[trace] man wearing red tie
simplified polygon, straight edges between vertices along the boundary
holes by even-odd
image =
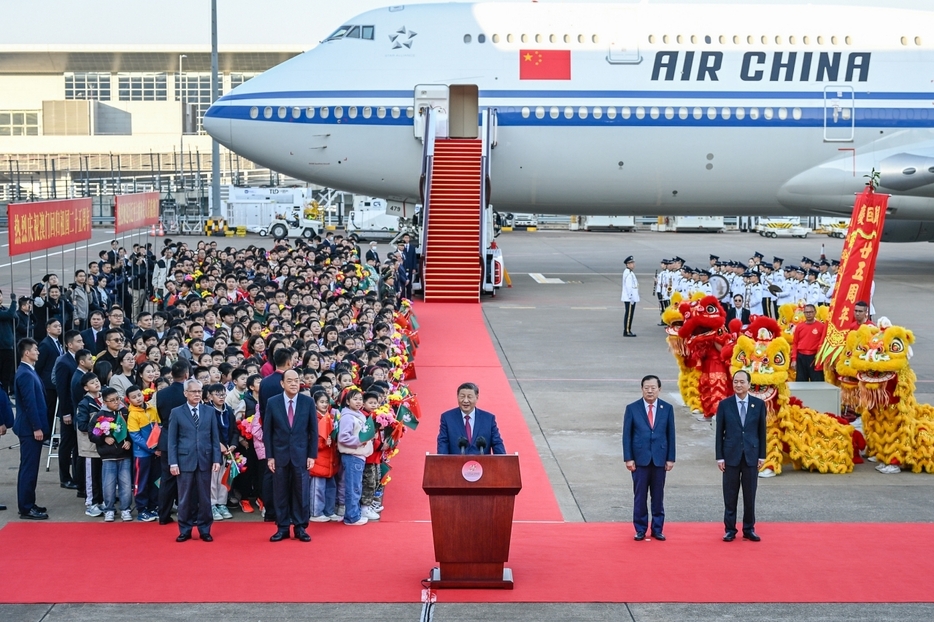
[[[632,474],[634,495],[633,514],[633,524],[636,532],[634,540],[644,541],[649,524],[648,511],[648,496],[651,495],[651,536],[660,541],[667,539],[663,533],[664,517],[664,486],[667,472],[673,468],[675,461],[675,426],[672,406],[657,398],[662,384],[657,376],[647,375],[641,381],[643,398],[627,405],[624,416],[622,442],[625,465]]]

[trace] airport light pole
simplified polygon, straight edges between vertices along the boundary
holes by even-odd
[[[212,105],[220,95],[218,67],[217,9],[217,0],[211,0],[212,23],[211,85],[211,101]],[[221,218],[220,197],[220,162],[219,143],[212,137],[212,196],[211,215],[215,218]]]
[[[186,113],[185,102],[185,88],[183,78],[183,60],[188,56],[184,54],[179,54],[179,75],[176,87],[180,88],[179,97],[181,104],[181,121],[180,144],[179,162],[180,168],[180,175],[183,192],[184,190],[184,144],[185,122]]]

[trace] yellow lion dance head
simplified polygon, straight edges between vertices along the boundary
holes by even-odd
[[[848,335],[846,353],[849,372],[855,375],[859,385],[861,407],[870,409],[886,405],[897,399],[909,397],[901,394],[906,391],[913,392],[915,376],[908,363],[912,353],[911,346],[915,341],[913,332],[903,327],[893,325],[885,318],[879,318],[879,326],[863,325]]]
[[[781,405],[780,394],[787,393],[787,384],[789,376],[790,354],[790,344],[780,336],[780,327],[775,321],[768,318],[760,317],[755,319],[738,338],[733,350],[731,362],[731,375],[741,370],[750,374],[751,384],[750,393],[766,402],[771,413],[777,412]]]

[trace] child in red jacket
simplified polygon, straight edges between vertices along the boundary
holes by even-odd
[[[340,461],[336,439],[334,433],[337,413],[331,406],[330,397],[324,392],[318,392],[312,397],[315,403],[318,420],[318,455],[311,470],[309,479],[311,512],[310,522],[324,522],[341,520],[336,513],[337,477]]]

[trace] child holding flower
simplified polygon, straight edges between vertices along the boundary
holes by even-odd
[[[121,412],[121,400],[117,390],[112,387],[105,387],[101,393],[103,404],[101,409],[89,419],[89,438],[96,444],[102,463],[102,482],[105,522],[113,522],[115,515],[115,500],[118,490],[121,510],[121,519],[125,522],[132,521],[131,507],[132,499],[131,474],[131,445],[126,428],[126,422]]]
[[[365,460],[373,451],[373,440],[362,441],[359,435],[364,428],[367,418],[363,410],[363,393],[353,386],[345,389],[341,400],[343,407],[340,414],[338,441],[338,449],[341,455],[345,500],[344,524],[354,526],[365,525],[368,519],[362,513],[360,502]]]
[[[132,385],[125,391],[129,402],[127,424],[127,429],[133,444],[133,457],[135,465],[135,499],[137,511],[137,520],[144,522],[151,522],[158,519],[157,505],[158,491],[155,483],[160,475],[160,466],[155,457],[155,444],[150,445],[149,441],[156,427],[161,427],[161,422],[155,407],[146,400],[143,390],[138,385]]]
[[[365,460],[361,498],[360,502],[363,514],[369,520],[379,520],[380,516],[374,504],[374,497],[380,478],[380,466],[382,454],[380,434],[376,434],[373,439],[373,452]],[[364,405],[364,411],[368,418],[372,418],[378,431],[390,422],[385,420],[381,422],[375,411],[379,408],[380,394],[373,392],[368,392],[363,395]]]
[[[336,413],[332,409],[330,399],[326,392],[320,391],[313,395],[318,423],[318,454],[310,473],[309,481],[311,514],[310,522],[326,522],[339,519],[336,515],[337,482],[336,477],[339,469],[340,459],[333,437]]]

